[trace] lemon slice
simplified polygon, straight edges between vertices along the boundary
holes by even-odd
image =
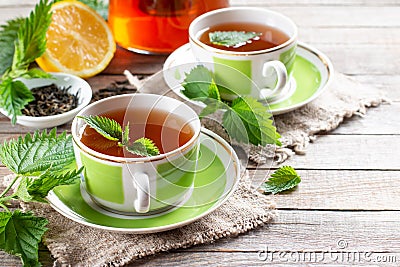
[[[105,69],[113,57],[116,47],[112,33],[105,20],[92,9],[83,3],[76,1],[62,1],[54,4],[51,9],[52,13],[52,21],[46,34],[47,44],[45,53],[40,57],[36,59],[37,64],[45,71],[50,72],[63,72],[76,75],[85,78],[91,77],[99,73]]]

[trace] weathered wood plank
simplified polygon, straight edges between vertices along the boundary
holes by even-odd
[[[308,43],[312,43],[313,45],[326,44],[335,45],[333,44],[362,45],[369,45],[376,44],[384,46],[389,45],[398,45],[400,42],[400,32],[394,28],[371,27],[365,28],[347,28],[343,27],[331,28],[321,28],[317,26],[311,26],[307,27],[301,27],[299,30],[299,40]]]
[[[311,8],[308,6],[296,6],[289,5],[285,6],[270,6],[270,9],[280,12],[292,18],[296,24],[302,27],[306,26],[331,27],[369,27],[373,26],[378,27],[396,27],[400,25],[400,20],[398,16],[400,9],[399,5],[385,6],[333,6],[314,6]],[[0,11],[0,23],[4,23],[8,19],[13,18],[16,16],[27,16],[34,6],[25,5],[21,7],[2,7]],[[247,6],[250,4],[244,3],[243,5]],[[265,3],[262,5],[268,7]]]
[[[400,101],[400,92],[399,88],[400,80],[400,75],[395,74],[391,75],[374,75],[365,74],[361,75],[355,75],[351,77],[353,78],[361,83],[366,84],[368,84],[380,89],[385,92],[387,97],[392,101]]]
[[[152,74],[162,69],[162,66],[166,59],[168,55],[144,55],[136,53],[133,53],[125,49],[118,47],[115,54],[113,59],[107,67],[103,72],[103,74],[117,74],[122,75],[123,71],[127,69],[133,73],[140,74]]]
[[[376,75],[386,75],[390,74],[397,75],[400,64],[400,51],[396,45],[392,46],[388,45],[383,46],[375,45],[363,45],[341,44],[319,44],[314,46],[319,50],[330,58],[333,64],[335,70],[346,74],[357,75],[363,74]]]
[[[131,266],[198,266],[266,266],[271,265],[280,267],[281,266],[346,266],[355,265],[360,266],[360,264],[370,265],[374,263],[379,265],[372,266],[395,266],[400,260],[400,253],[354,252],[344,252],[340,251],[336,252],[304,251],[280,251],[268,251],[268,258],[266,258],[266,253],[261,252],[198,252],[194,253],[190,252],[166,253],[138,260],[127,266]]]
[[[399,137],[396,135],[324,135],[318,137],[313,144],[308,146],[306,155],[293,157],[286,161],[284,165],[290,165],[298,169],[325,169],[332,170],[336,169],[361,170],[400,170],[400,158],[395,156],[400,150],[400,144],[398,141]]]
[[[336,27],[340,26],[347,27],[369,27],[373,26],[382,27],[394,27],[400,25],[400,19],[398,15],[400,11],[400,7],[398,6],[369,7],[361,6],[339,6],[334,8],[327,6],[316,6],[311,8],[303,6],[295,7],[291,6],[285,7],[275,7],[275,6],[270,9],[280,12],[289,17],[298,25],[301,27],[312,26],[318,25],[318,27]]]
[[[221,251],[225,250],[236,251],[257,251],[261,249],[266,245],[271,249],[282,250],[292,250],[296,251],[313,249],[318,250],[322,250],[329,247],[336,248],[338,240],[343,240],[347,241],[349,250],[373,251],[393,253],[392,252],[400,253],[400,233],[397,229],[400,222],[400,212],[396,211],[368,212],[313,211],[291,211],[281,210],[277,212],[277,217],[272,223],[265,227],[250,232],[237,238],[223,239],[213,244],[195,247],[188,250],[199,251]],[[284,240],[288,242],[281,242]]]
[[[278,217],[268,226],[250,232],[235,238],[226,238],[219,240],[212,244],[197,246],[188,249],[159,254],[133,262],[132,266],[140,265],[155,266],[167,262],[174,266],[178,265],[191,266],[217,265],[230,266],[232,262],[221,262],[222,258],[232,258],[242,253],[246,253],[246,257],[242,260],[247,262],[247,266],[260,263],[265,264],[260,258],[259,252],[276,253],[282,252],[293,253],[299,253],[303,252],[316,253],[343,252],[368,252],[372,259],[379,255],[394,256],[399,263],[400,244],[399,240],[400,234],[397,230],[400,220],[400,212],[339,212],[317,211],[278,211]],[[15,263],[5,256],[6,263]],[[324,260],[336,259],[335,258],[324,258]],[[340,264],[346,264],[342,260]],[[265,253],[261,257],[266,257]],[[269,261],[272,255],[270,254]]]
[[[277,209],[320,210],[400,210],[400,171],[350,171],[328,170],[297,170],[298,174],[302,177],[302,182],[295,189],[288,192],[270,196],[276,203]],[[261,169],[255,170],[250,170],[249,174],[252,179],[256,181],[266,180],[270,176],[269,169]],[[0,165],[0,178],[11,173],[6,167]]]
[[[0,260],[1,266],[8,266],[12,267],[23,266],[19,257],[10,255],[0,250]],[[39,261],[42,265],[44,267],[48,267],[53,266],[53,260],[49,251],[44,245],[40,244],[39,247]]]
[[[374,256],[382,255],[395,256],[391,259],[399,262],[400,245],[399,241],[400,233],[396,230],[400,221],[400,212],[345,212],[305,211],[278,211],[278,218],[266,227],[251,231],[247,234],[234,238],[220,239],[213,244],[193,247],[177,252],[163,253],[156,256],[136,261],[135,264],[150,266],[158,265],[163,262],[174,262],[179,259],[179,264],[191,266],[200,261],[199,266],[209,263],[216,264],[221,264],[223,259],[227,259],[226,266],[235,265],[235,260],[230,261],[229,258],[234,259],[237,254],[233,252],[241,253],[247,252],[246,257],[238,260],[243,265],[242,259],[246,262],[246,266],[262,264],[265,266],[266,262],[260,262],[259,251],[265,251],[277,253],[281,252],[296,253],[312,252],[316,253],[343,252],[368,252],[372,259],[378,259]],[[331,262],[329,257],[326,253],[323,263],[331,263],[346,264],[346,261],[334,262],[335,256]],[[205,255],[199,255],[199,253],[210,252]],[[227,253],[220,255],[213,253]],[[265,252],[262,256],[266,257]],[[269,259],[271,260],[271,253]]]
[[[343,123],[339,127],[328,134],[358,134],[363,135],[376,134],[381,135],[400,134],[400,117],[396,115],[400,113],[400,102],[394,102],[390,104],[384,104],[378,107],[368,109],[367,114],[362,117],[356,116],[349,119],[345,119]]]
[[[397,75],[400,67],[400,51],[397,45],[391,45],[387,44],[383,46],[376,44],[323,43],[316,43],[308,42],[312,45],[326,55],[331,59],[335,69],[340,72],[353,75],[363,75],[367,74],[374,75],[386,75],[390,74]],[[126,68],[133,73],[142,74],[151,74],[161,70],[167,56],[149,56],[132,53],[122,49],[118,49],[116,57],[102,74],[117,74],[121,75]]]
[[[275,200],[277,209],[281,209],[344,210],[393,210],[400,211],[400,171],[355,171],[333,170],[296,170],[303,180],[295,189],[275,195],[269,197]],[[262,181],[267,179],[270,174],[265,170],[249,171],[251,178],[255,181]]]

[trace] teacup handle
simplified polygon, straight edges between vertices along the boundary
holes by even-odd
[[[268,88],[262,88],[260,89],[260,93],[259,95],[260,99],[264,99],[271,100],[280,94],[285,87],[287,83],[288,77],[287,71],[285,66],[281,61],[277,60],[272,60],[274,61],[269,61],[264,63],[262,71],[262,76],[267,77],[271,75],[271,70],[276,72],[277,78],[277,82],[275,86],[276,87],[272,89]]]
[[[136,185],[137,193],[137,197],[135,201],[134,202],[134,207],[137,213],[145,213],[149,211],[150,205],[150,193],[149,195],[150,189],[149,178],[147,174],[143,173],[135,173],[134,178]]]

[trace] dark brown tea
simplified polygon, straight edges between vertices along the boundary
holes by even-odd
[[[180,147],[189,141],[194,134],[193,129],[178,116],[161,110],[155,110],[150,111],[137,109],[126,112],[125,108],[104,113],[98,115],[113,119],[122,125],[124,125],[124,118],[126,115],[125,122],[129,121],[129,135],[132,142],[142,137],[145,137],[151,139],[159,149],[161,154],[172,151]],[[131,153],[122,147],[118,146],[118,142],[106,139],[89,126],[86,126],[81,138],[82,143],[88,147],[100,153],[112,156],[121,157],[127,157],[136,158],[140,156]]]
[[[258,51],[267,49],[275,47],[284,43],[289,40],[289,36],[283,32],[273,27],[261,24],[245,23],[225,23],[213,26],[209,28],[201,34],[199,40],[203,43],[215,48],[230,51],[241,52],[245,52]],[[217,31],[240,31],[260,33],[262,34],[258,37],[260,38],[255,38],[238,47],[234,47],[221,45],[217,45],[210,42],[209,33],[211,32],[215,32]]]

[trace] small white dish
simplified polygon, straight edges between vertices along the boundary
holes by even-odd
[[[55,115],[35,117],[23,115],[17,116],[17,124],[28,127],[40,129],[45,128],[50,128],[64,124],[72,120],[81,109],[87,105],[88,105],[91,100],[92,96],[92,90],[89,84],[83,79],[77,76],[69,74],[63,73],[50,73],[54,78],[47,79],[43,78],[27,79],[22,78],[18,80],[20,80],[30,89],[47,85],[55,84],[59,87],[67,87],[72,86],[68,91],[72,94],[76,94],[79,90],[78,97],[78,106],[74,109],[64,113]],[[0,109],[1,113],[8,117],[12,117],[3,109]]]

